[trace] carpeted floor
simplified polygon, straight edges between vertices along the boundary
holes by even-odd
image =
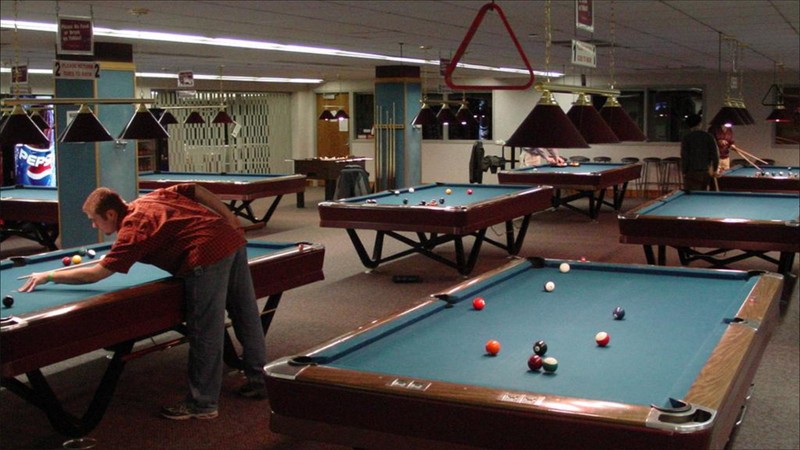
[[[272,241],[309,241],[324,244],[326,251],[324,270],[326,279],[285,293],[266,339],[269,360],[293,354],[349,331],[369,321],[407,307],[463,280],[455,270],[420,256],[406,257],[369,272],[361,265],[344,230],[320,228],[315,204],[322,199],[322,188],[308,188],[305,209],[296,209],[293,196],[284,198],[267,228],[249,233],[248,238]],[[242,378],[235,372],[225,378],[218,419],[207,421],[169,421],[158,417],[160,406],[179,400],[184,392],[187,346],[180,346],[128,362],[111,404],[99,426],[89,434],[101,449],[339,449],[343,447],[313,441],[313,435],[304,440],[273,434],[269,429],[269,402],[244,399],[235,395]],[[748,412],[734,442],[732,449],[800,449],[800,346],[797,287],[765,353],[755,380],[755,388]],[[645,263],[641,246],[619,244],[616,215],[605,209],[597,222],[561,208],[534,216],[521,255],[574,259],[582,256],[595,261]],[[0,393],[0,447],[4,449],[58,449],[65,439],[54,432],[41,411],[4,389]],[[78,414],[85,408],[106,365],[106,352],[100,351],[48,368],[49,382],[71,412]],[[484,246],[473,274],[478,274],[502,264],[508,255],[493,246]],[[41,250],[13,237],[1,245],[0,256]],[[421,283],[394,284],[392,275],[420,274]],[[772,269],[765,263],[753,260],[739,263],[734,268]],[[623,210],[637,205],[636,199],[627,199]],[[672,253],[669,265],[678,265],[677,257]],[[500,225],[488,233],[503,233]],[[267,207],[257,203],[257,211]],[[799,273],[797,261],[793,273]]]

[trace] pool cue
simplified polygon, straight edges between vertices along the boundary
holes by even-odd
[[[77,264],[72,265],[59,268],[53,270],[48,272],[58,272],[67,271],[78,268],[99,263],[103,259],[104,255],[101,256],[101,257]],[[17,280],[21,280],[31,278],[32,274],[22,276],[18,277],[17,276]]]

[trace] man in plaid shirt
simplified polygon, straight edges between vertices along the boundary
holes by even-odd
[[[154,265],[184,280],[186,315],[189,343],[188,381],[189,391],[184,400],[175,406],[163,407],[161,416],[172,419],[212,419],[218,416],[218,400],[222,384],[225,317],[226,308],[233,324],[237,339],[242,343],[247,383],[239,390],[243,396],[263,398],[266,394],[262,371],[266,361],[265,342],[247,259],[244,234],[237,219],[223,202],[205,188],[194,184],[180,184],[168,188],[155,190],[127,204],[114,190],[101,187],[92,192],[85,201],[83,208],[93,226],[107,235],[118,234],[110,250],[98,264],[66,271],[33,274],[19,291],[28,292],[45,283],[82,284],[97,282],[115,273],[127,273],[134,263],[141,262]]]

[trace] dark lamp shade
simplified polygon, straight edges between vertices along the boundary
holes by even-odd
[[[745,106],[744,103],[738,103],[736,107],[737,108],[737,112],[742,116],[745,121],[747,125],[755,124],[755,121],[753,117],[749,112]]]
[[[620,141],[647,141],[646,137],[635,123],[614,97],[609,97],[600,111],[600,115]]]
[[[192,111],[189,115],[184,122],[186,124],[203,124],[206,122],[205,121],[198,111]]]
[[[170,124],[175,124],[179,123],[178,121],[170,111],[164,111],[159,120],[159,123],[163,126],[167,127],[166,126]]]
[[[727,124],[734,125],[748,125],[747,121],[741,114],[738,108],[732,107],[734,106],[724,105],[713,118],[710,123],[713,126],[722,126]]]
[[[212,120],[212,123],[217,124],[227,124],[234,123],[234,121],[226,111],[222,110],[220,110]]]
[[[792,117],[786,109],[784,105],[780,104],[775,107],[775,108],[766,119],[767,122],[783,123],[792,122]]]
[[[417,126],[426,126],[433,125],[437,124],[437,120],[436,116],[433,111],[427,104],[423,103],[421,109],[417,115],[412,122],[412,125]]]
[[[458,121],[455,115],[447,104],[444,104],[436,116],[437,119],[440,124],[453,124],[458,122]]]
[[[317,120],[329,121],[334,120],[334,117],[330,110],[325,109],[320,115]]]
[[[344,120],[349,119],[349,115],[347,113],[344,109],[339,109],[341,110],[338,110],[334,117],[338,120]]]
[[[114,139],[88,106],[83,104],[74,118],[68,125],[60,137],[58,142],[69,143],[113,141]]]
[[[46,129],[50,128],[50,126],[39,113],[33,113],[30,117],[33,122],[44,132]]]
[[[168,133],[153,115],[143,104],[140,104],[128,124],[119,137],[121,139],[165,139],[169,137]]]
[[[600,115],[600,113],[586,100],[583,94],[579,99],[571,108],[567,113],[568,117],[578,130],[587,143],[592,144],[619,143],[619,139]]]
[[[589,148],[588,144],[574,125],[561,108],[552,98],[550,92],[545,91],[538,103],[523,121],[512,135],[506,142],[507,146],[517,147],[544,148]]]
[[[466,105],[467,104],[462,104],[458,110],[456,114],[456,118],[457,122],[464,126],[465,126],[477,123],[472,113]]]
[[[12,146],[18,144],[24,144],[39,147],[45,147],[49,146],[49,141],[47,137],[37,125],[31,119],[20,105],[15,105],[9,115],[5,117],[0,128],[0,145],[5,146]]]

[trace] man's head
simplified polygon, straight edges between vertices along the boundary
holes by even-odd
[[[696,114],[691,114],[686,118],[685,122],[688,128],[694,128],[698,126],[702,122],[702,118],[700,115]]]
[[[93,191],[87,198],[82,209],[92,223],[94,227],[98,229],[107,235],[115,233],[118,229],[120,220],[127,212],[127,205],[117,193],[109,188],[101,187]]]

